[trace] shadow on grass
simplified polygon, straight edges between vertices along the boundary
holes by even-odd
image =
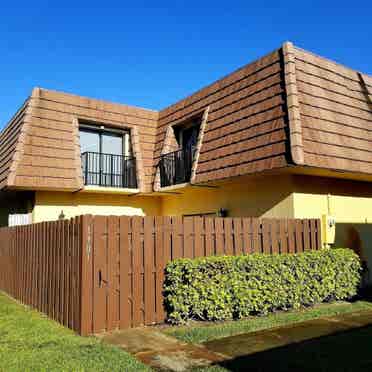
[[[232,371],[257,371],[264,372],[269,371],[282,372],[286,371],[307,372],[313,371],[330,372],[350,371],[351,372],[372,371],[372,325],[356,329],[293,344],[250,355],[237,357],[229,361],[223,362],[218,365]]]

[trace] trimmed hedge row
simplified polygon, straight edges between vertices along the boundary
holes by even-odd
[[[296,254],[270,255],[255,254],[244,256],[222,256],[192,259],[179,259],[171,262],[166,266],[165,301],[168,313],[168,320],[173,323],[181,323],[189,319],[208,320],[222,320],[240,318],[255,314],[264,314],[278,310],[284,310],[317,304],[323,302],[348,299],[356,295],[360,281],[361,266],[359,258],[351,249],[326,249]]]

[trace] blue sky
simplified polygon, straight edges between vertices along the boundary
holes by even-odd
[[[52,89],[155,109],[163,108],[222,76],[280,46],[283,41],[289,40],[302,47],[372,75],[372,1],[267,1],[161,1],[65,1],[58,2],[36,1],[4,1],[0,9],[0,128],[4,125],[29,94],[34,86]]]

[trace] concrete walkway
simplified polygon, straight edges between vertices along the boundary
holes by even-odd
[[[233,357],[244,356],[304,341],[334,334],[339,332],[343,332],[358,328],[372,324],[372,311],[359,312],[329,317],[319,318],[287,326],[275,328],[213,340],[204,344],[205,347],[214,352],[222,353],[229,358]]]
[[[186,371],[192,368],[202,367],[224,361],[226,357],[214,352],[210,351],[201,345],[195,345],[182,342],[170,336],[164,334],[150,327],[138,328],[115,332],[103,337],[104,341],[122,348],[133,355],[144,363],[154,368],[162,370],[179,372]]]
[[[156,369],[181,372],[197,367],[202,367],[214,364],[221,364],[232,359],[313,339],[359,328],[372,324],[372,311],[366,311],[316,319],[281,327],[275,328],[213,340],[200,345],[184,343],[160,332],[154,328],[140,328],[117,332],[104,336],[105,342],[117,345],[136,356],[141,361]]]

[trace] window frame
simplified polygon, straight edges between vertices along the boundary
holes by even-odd
[[[102,124],[98,124],[80,123],[79,126],[79,138],[80,136],[80,132],[86,132],[95,133],[99,135],[99,154],[104,154],[102,151],[102,138],[105,133],[119,134],[122,139],[122,151],[120,156],[128,157],[132,157],[131,141],[130,137],[131,137],[130,129],[119,129],[108,127]]]

